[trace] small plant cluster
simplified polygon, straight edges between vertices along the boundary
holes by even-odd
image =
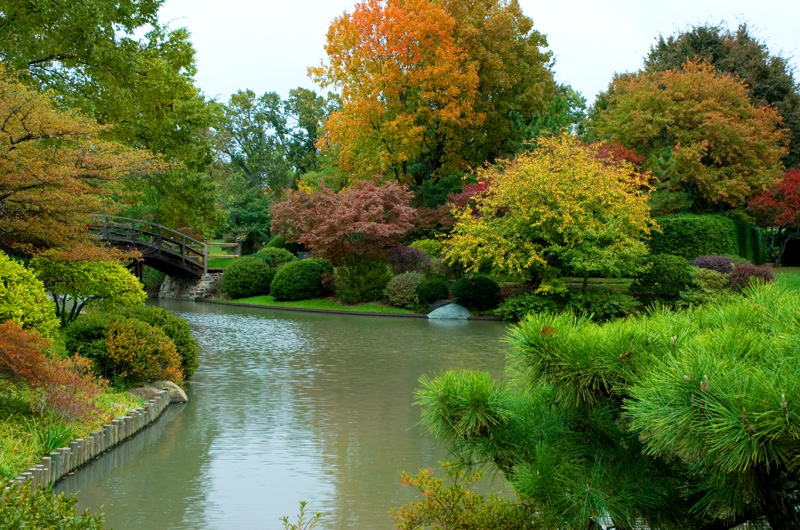
[[[68,497],[63,494],[55,495],[51,489],[37,489],[32,491],[30,487],[16,486],[4,489],[0,488],[0,528],[7,529],[24,529],[28,528],[70,530],[103,530],[103,518],[102,513],[92,514],[88,509],[81,514],[76,513],[75,505],[77,501],[75,494]]]
[[[179,383],[193,374],[198,364],[199,345],[189,332],[188,323],[161,308],[153,307],[143,307],[130,312],[90,313],[83,316],[64,329],[65,345],[68,353],[88,358],[96,374],[123,388],[143,382],[158,380],[170,380]]]

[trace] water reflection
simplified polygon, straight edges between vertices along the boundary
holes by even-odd
[[[171,302],[165,305],[188,320],[201,345],[201,365],[189,387],[190,403],[183,409],[171,409],[155,428],[117,450],[128,456],[103,459],[63,483],[65,491],[79,491],[79,506],[105,506],[107,526],[120,530],[156,527],[175,529],[280,529],[279,516],[296,514],[299,500],[308,500],[312,510],[326,513],[321,527],[329,530],[359,528],[390,529],[389,509],[415,499],[415,493],[399,484],[401,470],[413,473],[419,468],[433,465],[446,456],[442,448],[416,425],[420,411],[411,405],[419,376],[451,368],[480,369],[501,376],[504,364],[503,324],[476,322],[441,323],[418,320],[267,311],[218,305]]]

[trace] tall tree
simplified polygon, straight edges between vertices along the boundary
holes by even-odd
[[[718,74],[713,66],[703,63],[686,63],[681,70],[648,73],[643,72],[618,76],[612,83],[599,111],[592,118],[593,131],[601,138],[620,143],[645,158],[644,167],[650,169],[658,179],[653,197],[654,208],[661,212],[687,210],[720,210],[743,206],[746,199],[771,185],[781,176],[783,170],[781,159],[785,152],[786,137],[780,126],[780,117],[775,109],[768,107],[756,107],[751,103],[744,85],[729,75]]]
[[[342,90],[342,108],[331,114],[326,126],[326,133],[319,143],[322,148],[339,148],[339,164],[352,172],[354,178],[368,178],[376,174],[387,174],[402,182],[409,180],[409,164],[419,159],[434,172],[446,174],[467,166],[462,150],[466,143],[459,131],[482,123],[485,116],[474,109],[478,85],[477,70],[457,45],[454,33],[455,22],[445,9],[427,0],[364,0],[357,4],[352,14],[346,13],[334,20],[330,27],[325,48],[330,63],[309,69],[310,76],[323,86],[331,85]]]
[[[162,171],[167,167],[152,155],[103,138],[104,127],[75,111],[62,110],[55,105],[53,93],[41,93],[19,82],[15,77],[0,69],[0,197],[0,246],[9,250],[28,252],[41,247],[71,247],[87,240],[86,226],[92,213],[102,213],[113,206],[108,199],[121,189],[121,180],[132,175]]]
[[[21,77],[56,93],[61,106],[79,109],[102,124],[114,125],[103,134],[137,148],[146,148],[181,166],[170,171],[144,175],[130,188],[143,192],[133,211],[171,225],[191,223],[199,229],[209,229],[219,220],[214,187],[207,170],[213,159],[213,145],[207,132],[216,119],[215,106],[204,99],[194,84],[194,50],[185,29],[171,30],[158,25],[157,12],[163,0],[127,0],[111,3],[94,0],[31,2],[13,0],[3,4],[0,28],[0,56],[14,69],[28,73]],[[153,27],[141,38],[135,35],[148,27]],[[184,193],[186,188],[193,188],[193,194]]]
[[[730,74],[745,83],[752,102],[756,106],[774,105],[783,119],[783,126],[788,129],[789,151],[784,161],[787,167],[800,168],[800,86],[794,78],[792,69],[786,58],[771,54],[767,46],[751,35],[747,25],[742,23],[734,33],[721,26],[698,26],[666,38],[660,36],[645,60],[644,68],[645,72],[656,72],[682,68],[687,61],[703,61],[713,65],[719,73]]]
[[[788,172],[769,189],[751,198],[748,202],[747,210],[766,231],[767,243],[769,255],[776,267],[780,266],[784,253],[789,242],[800,237],[800,170],[793,170]]]

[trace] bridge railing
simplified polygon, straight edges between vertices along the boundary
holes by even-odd
[[[157,252],[164,251],[180,256],[183,265],[198,267],[205,272],[207,268],[208,249],[204,243],[179,232],[154,223],[131,218],[107,215],[95,215],[96,223],[92,228],[102,239],[118,243],[127,243],[138,248],[146,247]]]

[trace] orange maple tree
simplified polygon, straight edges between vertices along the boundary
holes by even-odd
[[[76,112],[58,108],[51,94],[38,92],[22,84],[0,64],[0,247],[19,252],[28,252],[41,247],[57,247],[68,248],[87,239],[86,226],[91,214],[107,212],[113,206],[109,199],[123,177],[135,174],[156,172],[165,167],[151,154],[104,139],[103,134],[107,128]]]
[[[331,114],[326,126],[326,133],[318,142],[318,147],[338,149],[340,167],[352,172],[353,178],[368,178],[376,174],[389,174],[402,182],[410,181],[408,163],[424,155],[435,173],[448,174],[467,165],[459,150],[465,140],[459,130],[481,124],[485,115],[475,112],[474,103],[479,83],[476,67],[456,44],[454,33],[455,21],[444,8],[428,0],[361,0],[351,14],[345,13],[334,20],[329,29],[325,48],[330,62],[308,70],[311,77],[323,86],[331,85],[342,90],[342,105],[340,110]]]

